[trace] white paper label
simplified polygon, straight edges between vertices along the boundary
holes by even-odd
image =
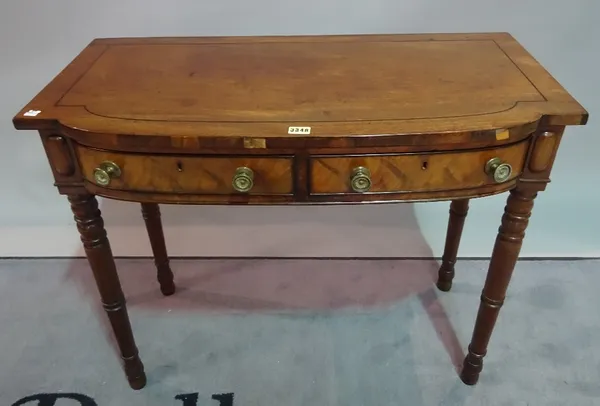
[[[288,128],[288,134],[310,134],[311,130],[311,127],[294,127],[292,126]]]
[[[24,116],[30,117],[34,117],[41,113],[41,111],[39,110],[30,110],[26,112],[25,111]]]

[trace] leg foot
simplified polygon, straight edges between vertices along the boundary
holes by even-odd
[[[160,287],[161,293],[165,296],[169,296],[173,295],[176,291],[176,288],[174,283],[171,279],[171,281],[167,281],[161,284],[160,283]]]
[[[154,203],[142,203],[141,207],[152,249],[157,270],[157,278],[163,295],[168,296],[175,293],[174,277],[170,267],[166,247],[162,225],[159,205]]]
[[[468,354],[465,358],[460,376],[461,380],[468,385],[474,385],[478,382],[479,376],[482,370],[483,366],[483,355],[476,354],[472,352],[470,348]]]
[[[456,262],[457,254],[464,225],[465,219],[468,212],[469,199],[463,200],[455,200],[451,202],[449,219],[444,252],[441,265],[438,274],[438,279],[436,286],[442,291],[450,291],[455,273],[454,267]]]
[[[125,369],[128,381],[131,388],[135,390],[139,390],[146,386],[146,377],[143,365],[137,356],[131,359],[124,359]]]
[[[437,282],[436,283],[437,288],[441,291],[447,292],[451,290],[452,284],[452,280],[444,280],[439,278]],[[440,270],[440,274],[442,272],[441,268]]]
[[[145,377],[147,376],[143,375],[138,378],[134,378],[133,380],[128,378],[129,384],[132,389],[136,390],[140,390],[145,387],[147,382]]]

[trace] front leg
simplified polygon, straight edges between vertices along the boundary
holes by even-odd
[[[103,306],[106,311],[122,355],[126,375],[130,385],[134,389],[142,389],[146,383],[146,378],[143,365],[139,357],[126,308],[125,301],[112,253],[96,198],[92,195],[69,195],[68,199],[71,205],[84,248],[100,294]]]
[[[516,188],[510,192],[500,228],[495,244],[485,283],[481,297],[481,301],[471,341],[461,374],[462,381],[469,385],[473,385],[478,381],[479,375],[483,367],[483,358],[486,354],[488,344],[501,307],[504,301],[506,292],[521,248],[536,194],[535,190]]]

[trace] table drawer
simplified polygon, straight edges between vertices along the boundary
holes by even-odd
[[[378,193],[411,192],[463,189],[510,181],[520,174],[522,170],[529,142],[524,142],[507,147],[487,150],[450,153],[367,155],[357,156],[315,156],[310,159],[310,194]],[[495,165],[509,164],[511,169],[510,175],[502,179],[507,173],[508,166],[496,166],[492,164],[486,174],[486,163],[495,158]],[[495,167],[497,176],[495,181],[494,174]]]
[[[106,188],[124,190],[173,193],[226,194],[240,193],[245,194],[284,195],[293,193],[292,167],[294,160],[290,157],[216,157],[139,154],[126,154],[92,149],[80,146],[76,148],[84,178],[95,184]]]

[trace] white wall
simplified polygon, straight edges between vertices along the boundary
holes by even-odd
[[[597,76],[600,55],[599,0],[428,0],[299,0],[175,1],[153,0],[2,0],[0,10],[0,256],[66,256],[82,254],[66,199],[57,194],[37,133],[14,131],[10,118],[94,37],[143,36],[379,33],[509,31],[592,113],[587,127],[573,127],[567,130],[554,171],[552,184],[539,196],[522,253],[527,256],[600,256],[598,165],[600,137],[596,111],[600,111],[600,81]],[[346,256],[441,256],[447,218],[448,203],[429,204],[328,207],[163,207],[163,217],[171,255]],[[115,255],[150,255],[137,205],[103,200],[101,204]],[[464,256],[488,256],[497,230],[505,196],[473,200],[460,254]]]

